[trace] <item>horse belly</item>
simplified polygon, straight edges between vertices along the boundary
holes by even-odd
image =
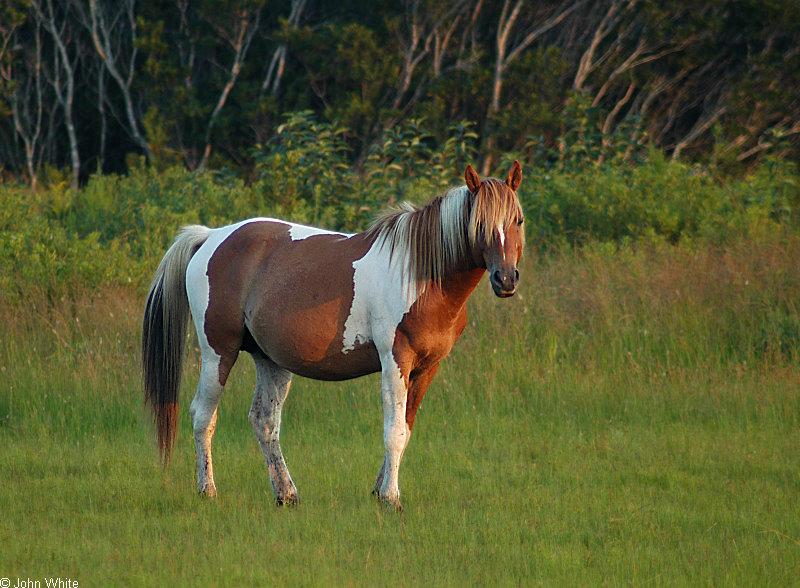
[[[374,345],[369,343],[351,351],[346,354],[341,354],[337,357],[327,357],[321,361],[305,361],[301,358],[295,357],[286,358],[286,362],[276,361],[282,367],[298,375],[314,379],[331,381],[352,379],[380,371],[381,367],[377,351]]]
[[[372,342],[366,342],[346,351],[343,342],[343,319],[349,311],[345,297],[329,299],[315,297],[307,292],[290,300],[265,301],[248,326],[254,339],[262,351],[281,367],[301,376],[324,380],[344,380],[380,371],[380,363],[377,351]]]

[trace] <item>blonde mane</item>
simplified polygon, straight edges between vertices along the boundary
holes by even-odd
[[[473,194],[464,186],[452,189],[422,206],[406,202],[379,215],[366,232],[375,236],[380,247],[389,246],[390,256],[401,255],[408,272],[409,285],[421,293],[430,282],[439,286],[445,275],[465,266],[470,260],[480,239],[488,246],[493,245],[497,229],[517,221],[522,215],[521,207],[515,193],[502,181],[492,178],[483,181],[477,193]]]

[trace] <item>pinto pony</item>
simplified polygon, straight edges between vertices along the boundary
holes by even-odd
[[[181,368],[189,313],[193,317],[202,359],[199,382],[190,409],[193,424],[199,493],[216,496],[211,453],[219,400],[240,351],[250,352],[256,366],[256,386],[249,417],[264,456],[278,504],[297,504],[298,492],[286,466],[279,440],[282,407],[289,391],[292,374],[323,380],[343,380],[381,371],[385,455],[373,491],[382,501],[400,509],[399,468],[422,399],[439,366],[466,327],[466,301],[488,269],[494,294],[502,298],[514,295],[519,277],[517,266],[524,246],[523,215],[516,193],[522,178],[521,165],[515,161],[505,181],[489,178],[481,180],[471,165],[465,171],[466,186],[451,190],[421,207],[404,206],[381,215],[365,233],[343,234],[273,219],[255,218],[221,228],[185,227],[158,265],[144,313],[142,354],[145,396],[154,411],[159,448],[164,462],[168,461],[175,438]]]

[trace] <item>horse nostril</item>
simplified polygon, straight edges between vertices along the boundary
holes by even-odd
[[[520,274],[518,270],[516,268],[514,271],[514,283],[518,282]]]
[[[492,275],[492,281],[499,286],[502,285],[502,279],[501,274],[499,270],[495,270]]]

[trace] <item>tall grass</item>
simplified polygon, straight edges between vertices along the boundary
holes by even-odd
[[[240,358],[223,398],[215,450],[219,501],[205,502],[195,496],[191,435],[186,409],[197,379],[197,352],[189,351],[182,397],[182,419],[173,467],[161,471],[139,386],[138,341],[142,300],[140,286],[106,287],[55,300],[44,297],[0,310],[0,472],[4,481],[0,496],[0,576],[68,575],[92,584],[301,583],[373,584],[385,580],[407,583],[682,583],[789,584],[796,580],[800,562],[799,360],[800,239],[778,233],[718,245],[690,243],[671,245],[657,238],[626,245],[600,244],[525,255],[520,294],[509,301],[498,301],[482,283],[470,304],[470,325],[434,382],[422,407],[401,474],[405,514],[390,515],[368,498],[382,454],[380,403],[376,376],[332,384],[297,378],[284,413],[283,446],[304,503],[296,510],[275,509],[261,457],[246,417],[254,380],[250,359]]]

